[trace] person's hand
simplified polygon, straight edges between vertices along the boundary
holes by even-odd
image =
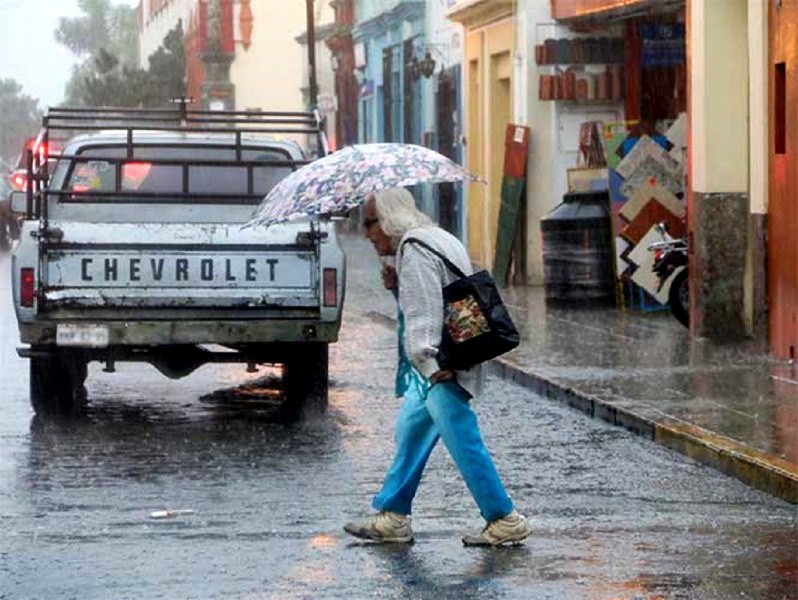
[[[398,277],[397,272],[395,267],[390,265],[384,265],[381,272],[382,279],[384,287],[388,290],[396,290],[398,287]]]
[[[443,369],[438,371],[437,371],[430,376],[429,380],[432,384],[453,379],[456,375],[454,371],[450,369]]]

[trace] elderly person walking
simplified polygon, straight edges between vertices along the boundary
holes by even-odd
[[[445,256],[468,275],[472,272],[469,256],[460,242],[417,209],[412,195],[402,188],[376,193],[364,206],[364,232],[381,257],[396,256],[396,268],[384,265],[382,274],[385,287],[399,294],[399,362],[396,381],[396,396],[404,398],[395,427],[396,455],[381,488],[371,503],[378,513],[361,522],[345,524],[345,531],[357,537],[379,542],[408,543],[414,541],[410,520],[412,504],[428,458],[440,437],[450,453],[487,524],[481,532],[463,536],[463,544],[470,545],[495,546],[519,542],[530,535],[531,527],[527,519],[515,510],[482,439],[470,399],[480,394],[484,381],[484,367],[480,364],[465,372],[441,369],[436,360],[443,319],[442,287],[455,279],[439,257],[413,240],[420,240]]]

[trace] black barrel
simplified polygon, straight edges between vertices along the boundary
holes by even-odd
[[[565,193],[563,202],[552,210],[541,222],[545,293],[547,301],[569,303],[585,302],[596,303],[611,303],[615,301],[615,282],[611,219],[608,192],[603,191]]]

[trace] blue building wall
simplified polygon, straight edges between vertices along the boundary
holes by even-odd
[[[420,143],[423,117],[423,87],[417,83],[412,84],[414,100],[413,113],[417,131],[411,136],[418,139],[406,139],[404,132],[405,56],[404,45],[407,40],[413,40],[416,53],[423,56],[425,15],[425,2],[416,0],[398,0],[391,2],[376,2],[372,0],[357,0],[356,5],[356,24],[352,34],[355,45],[363,44],[365,48],[366,66],[360,77],[362,81],[360,107],[366,109],[362,114],[359,140],[363,142],[384,141],[390,137],[391,141]],[[393,84],[391,88],[393,117],[392,132],[386,132],[383,126],[384,118],[383,101],[385,94],[383,87],[383,58],[385,49],[390,49],[392,58]]]
[[[450,20],[446,15],[455,4],[455,0],[427,0],[426,5],[426,27],[427,48],[436,62],[433,76],[424,81],[429,92],[425,98],[425,117],[432,140],[432,147],[460,164],[464,163],[464,153],[462,144],[463,124],[462,66],[464,59],[464,33],[463,26]],[[435,211],[434,217],[442,226],[461,239],[465,240],[467,220],[464,209],[467,184],[443,184],[434,186],[427,192],[431,195],[430,202]]]
[[[354,45],[362,44],[365,52],[365,67],[358,73],[361,83],[358,111],[359,118],[358,139],[361,143],[390,141],[426,145],[447,155],[462,164],[462,149],[459,142],[462,110],[461,83],[462,37],[458,49],[452,49],[451,33],[460,29],[445,18],[445,10],[453,4],[452,0],[439,0],[438,4],[422,0],[355,0],[356,23],[352,33]],[[421,209],[462,239],[464,234],[464,184],[450,186],[420,186],[413,190]],[[439,104],[441,100],[439,93],[441,73],[445,70],[454,89],[454,109],[442,117],[457,123],[446,130],[453,143],[442,146]],[[412,41],[413,54],[421,61],[429,50],[437,61],[434,73],[429,79],[422,76],[407,77],[407,41]],[[391,79],[390,86],[390,103],[385,102],[384,71],[386,51],[390,52]],[[385,110],[390,110],[390,130],[386,131]],[[412,110],[406,111],[408,100]],[[412,119],[407,123],[408,114]]]
[[[425,44],[425,26],[426,2],[417,0],[356,0],[356,24],[352,34],[355,45],[363,44],[365,51],[366,66],[360,75],[359,122],[358,141],[363,142],[380,142],[387,141],[423,144],[423,132],[430,130],[430,124],[425,121],[425,104],[428,91],[422,79],[414,80],[407,78],[406,65],[407,54],[406,45],[411,40],[415,56],[423,59]],[[390,87],[390,102],[386,103],[386,90],[384,86],[384,58],[387,51],[390,55],[391,78]],[[416,196],[421,202],[421,208],[434,216],[426,194],[416,191]],[[385,111],[390,110],[390,130],[386,131]],[[405,97],[409,95],[411,110],[407,112]],[[411,118],[408,124],[408,114]]]

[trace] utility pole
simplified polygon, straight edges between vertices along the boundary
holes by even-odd
[[[316,76],[315,37],[314,8],[314,0],[306,0],[307,35],[308,55],[309,100],[311,109],[318,109],[318,92]]]

